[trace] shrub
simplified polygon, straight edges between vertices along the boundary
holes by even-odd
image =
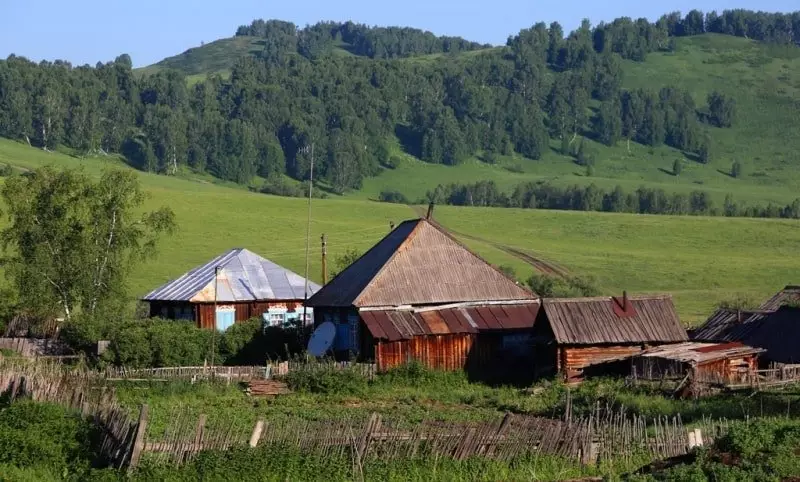
[[[290,371],[283,379],[292,390],[304,392],[326,394],[356,394],[363,393],[368,384],[367,378],[355,369],[350,367],[336,368],[327,364],[312,364]]]
[[[379,201],[384,202],[402,204],[409,204],[409,201],[405,195],[397,191],[389,190],[385,190],[380,193],[379,197]]]
[[[544,273],[535,273],[526,281],[531,290],[543,297],[572,297],[595,296],[599,293],[599,289],[595,285],[592,279],[588,278],[574,277],[560,277]]]
[[[738,161],[734,161],[732,164],[730,173],[732,177],[737,178],[741,177],[742,173],[742,164]]]
[[[13,170],[11,166],[7,164],[0,164],[0,177],[8,177],[12,175],[13,174]]]

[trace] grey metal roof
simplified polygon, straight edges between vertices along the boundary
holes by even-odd
[[[213,302],[215,285],[214,275],[215,267],[219,266],[221,270],[216,283],[218,291],[216,301],[223,302],[255,301],[262,300],[298,300],[304,298],[305,281],[303,277],[280,266],[246,249],[236,248],[227,252],[148,293],[142,300],[149,301],[174,301]],[[314,295],[321,288],[318,284],[308,281],[308,296]]]

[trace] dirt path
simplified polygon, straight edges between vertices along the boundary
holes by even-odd
[[[456,236],[486,244],[502,251],[524,262],[540,272],[564,278],[570,276],[569,272],[564,268],[541,258],[535,256],[535,255],[515,247],[495,242],[473,235],[453,230],[448,227],[448,231]],[[415,213],[420,217],[424,217],[427,212],[427,208],[420,206],[410,206]]]

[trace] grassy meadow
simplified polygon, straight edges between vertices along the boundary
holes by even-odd
[[[800,245],[800,225],[796,221],[731,218],[682,217],[623,214],[437,206],[434,217],[461,237],[465,243],[492,263],[513,266],[519,278],[525,280],[534,270],[529,264],[503,250],[510,247],[554,263],[575,275],[593,277],[605,293],[634,292],[668,292],[675,295],[678,311],[685,323],[700,323],[719,301],[740,295],[761,299],[797,279],[800,263],[796,255]],[[302,275],[305,269],[306,200],[251,193],[239,187],[213,183],[204,177],[172,177],[140,173],[142,184],[150,194],[146,207],[170,206],[175,212],[180,231],[161,242],[158,257],[136,267],[129,283],[136,297],[232,247],[246,247]],[[365,251],[389,231],[389,224],[418,216],[410,207],[355,199],[314,199],[312,209],[310,279],[321,281],[319,238],[324,232],[328,237],[330,263],[349,249]],[[79,159],[65,154],[45,152],[12,141],[0,140],[0,161],[24,170],[47,165],[83,168],[98,175],[105,168],[128,168],[116,158]]]

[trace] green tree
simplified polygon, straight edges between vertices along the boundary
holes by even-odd
[[[683,165],[680,159],[675,159],[674,163],[673,164],[672,171],[674,176],[678,176],[682,173]]]
[[[709,94],[707,101],[708,105],[708,118],[711,124],[720,127],[732,127],[736,113],[736,105],[735,100],[728,96],[717,91],[714,91]]]
[[[72,170],[57,171],[43,167],[26,175],[8,178],[0,193],[7,210],[9,225],[1,232],[6,258],[6,277],[16,290],[19,302],[28,310],[49,315],[62,314],[69,320],[78,312],[91,315],[102,309],[112,309],[127,302],[126,279],[133,264],[154,253],[159,236],[175,229],[174,215],[169,208],[163,207],[155,211],[140,214],[140,209],[145,199],[136,174],[128,171],[108,171],[96,182],[80,171]]]
[[[735,160],[732,164],[730,171],[730,175],[735,178],[737,178],[741,177],[742,173],[742,166],[741,162]]]

